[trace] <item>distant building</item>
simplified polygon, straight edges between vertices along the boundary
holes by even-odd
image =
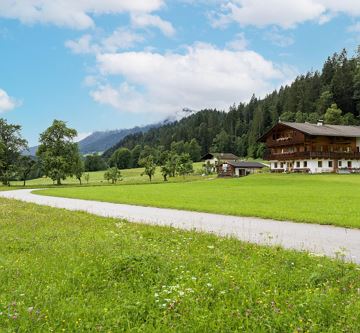
[[[201,158],[201,162],[203,160],[205,165],[210,165],[211,167],[211,171],[213,172],[217,171],[217,166],[225,162],[235,162],[241,159],[237,156],[231,153],[208,153]]]
[[[220,178],[221,177],[240,177],[247,176],[247,175],[260,172],[267,165],[257,162],[250,162],[246,161],[234,162],[229,161],[231,162],[222,163],[217,166],[217,172]]]
[[[217,165],[220,162],[226,162],[230,161],[234,162],[239,160],[240,158],[237,156],[231,153],[209,153],[205,155],[200,159],[206,163],[208,162],[213,165]]]
[[[281,122],[277,124],[258,140],[265,143],[267,148],[263,159],[270,161],[270,167],[272,172],[308,172],[312,173],[333,172],[345,173],[356,172],[360,172],[360,126],[325,125],[320,120],[318,124],[300,123]]]

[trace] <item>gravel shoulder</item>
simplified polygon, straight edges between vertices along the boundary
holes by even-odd
[[[36,204],[76,211],[81,211],[100,216],[124,219],[132,222],[174,227],[181,229],[212,233],[222,236],[231,236],[243,241],[266,245],[279,245],[285,248],[311,252],[315,255],[325,255],[331,257],[341,256],[346,260],[360,264],[360,230],[323,225],[298,223],[287,221],[280,221],[250,217],[240,217],[169,209],[119,204],[85,200],[43,196],[32,193],[33,189],[19,190],[0,192],[0,197],[19,200]]]

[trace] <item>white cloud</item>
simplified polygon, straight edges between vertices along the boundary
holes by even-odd
[[[115,52],[118,50],[123,49],[127,49],[133,47],[136,43],[141,42],[144,40],[143,36],[139,34],[129,30],[125,28],[118,28],[108,37],[104,39],[101,43],[102,45],[102,49],[106,52]]]
[[[98,78],[95,76],[91,75],[87,75],[84,79],[83,82],[84,86],[89,87],[96,86],[98,83]]]
[[[97,0],[0,0],[0,17],[17,19],[26,24],[42,23],[79,29],[85,29],[93,27],[95,25],[91,15],[114,14],[127,12],[130,13],[150,13],[159,9],[163,6],[164,0]]]
[[[248,100],[252,94],[263,95],[295,76],[294,71],[285,68],[278,67],[255,52],[247,50],[241,50],[219,49],[212,45],[198,43],[188,48],[184,54],[177,53],[131,52],[101,54],[97,56],[99,70],[105,77],[120,76],[125,82],[119,87],[114,87],[109,84],[102,84],[90,94],[97,102],[109,105],[123,112],[145,112],[157,114],[173,114],[184,107],[189,107],[193,109],[202,109],[207,107],[225,109],[234,102]]]
[[[226,44],[227,48],[229,48],[233,50],[245,50],[247,47],[249,43],[247,39],[246,38],[244,33],[238,33],[235,39],[231,41]]]
[[[78,54],[94,54],[108,52],[116,52],[119,50],[128,49],[132,47],[137,43],[142,42],[144,39],[142,35],[134,32],[126,28],[120,27],[115,30],[110,36],[102,38],[96,38],[88,34],[83,35],[79,39],[75,40],[69,40],[65,42],[65,46],[70,49],[73,53]]]
[[[151,27],[155,27],[159,29],[163,32],[164,35],[168,36],[172,36],[175,34],[175,30],[171,23],[160,18],[159,16],[147,14],[132,14],[131,19],[133,26],[142,28]]]
[[[356,0],[346,0],[342,1],[336,0],[298,0],[294,1],[284,0],[231,0],[222,2],[220,12],[213,17],[213,24],[216,26],[221,26],[232,22],[236,22],[243,26],[252,26],[263,27],[271,25],[275,25],[286,29],[292,28],[298,24],[308,21],[315,21],[321,24],[325,23],[330,20],[339,13],[343,13],[350,16],[360,16],[360,1]]]
[[[136,88],[125,82],[118,87],[114,88],[110,85],[101,85],[95,90],[90,93],[93,99],[100,104],[109,105],[115,109],[127,112],[139,113],[144,112],[144,108],[147,102],[142,94],[136,90]]]
[[[8,95],[7,92],[2,89],[0,89],[0,113],[13,110],[15,108],[20,105],[20,102],[13,98]]]
[[[65,42],[65,46],[70,49],[73,53],[78,54],[85,54],[96,53],[100,51],[99,45],[94,44],[93,42],[93,38],[91,35],[87,34],[81,37],[77,40],[69,40]]]
[[[356,33],[360,32],[360,22],[357,22],[352,25],[348,27],[348,31],[350,32],[354,32]]]
[[[273,44],[280,47],[287,47],[293,44],[294,44],[294,39],[291,37],[278,32],[279,31],[273,30],[271,31],[267,31],[264,35],[264,39],[269,41]]]

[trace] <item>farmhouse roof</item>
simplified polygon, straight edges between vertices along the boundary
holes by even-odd
[[[320,136],[348,137],[360,137],[360,126],[333,125],[327,124],[317,124],[303,123],[283,122],[279,122],[270,130],[261,137],[258,141],[264,141],[268,134],[272,132],[275,127],[282,125],[295,129],[301,132],[309,135]]]
[[[329,125],[327,124],[319,125],[307,123],[295,123],[283,122],[283,124],[296,129],[305,133],[312,135],[337,136],[360,137],[360,126],[356,126],[334,125]]]
[[[245,168],[254,169],[259,168],[263,168],[267,165],[261,164],[263,163],[255,162],[241,161],[239,162],[228,162],[228,164],[229,164],[236,168]]]
[[[231,153],[208,153],[202,157],[202,160],[205,160],[214,158],[214,157],[220,160],[238,160],[239,158],[239,157]]]

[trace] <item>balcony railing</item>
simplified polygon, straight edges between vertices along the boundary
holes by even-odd
[[[277,140],[271,139],[269,139],[266,143],[268,147],[276,147],[293,145],[298,144],[304,144],[304,138],[298,137],[294,137],[282,140],[281,139],[281,138]]]
[[[326,159],[337,160],[341,159],[350,160],[360,160],[360,152],[318,152],[314,151],[310,152],[299,152],[283,153],[279,153],[275,154],[270,151],[266,151],[264,155],[264,160],[280,160],[313,159]]]

